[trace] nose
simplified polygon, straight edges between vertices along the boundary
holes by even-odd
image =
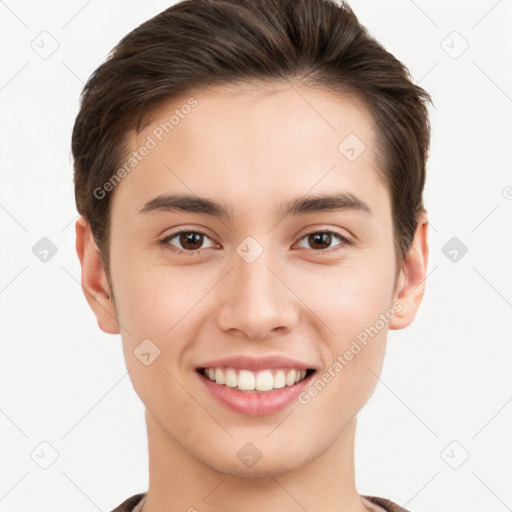
[[[287,281],[285,273],[275,261],[271,262],[267,255],[269,251],[265,251],[256,260],[250,263],[235,255],[233,270],[226,276],[224,288],[222,290],[217,315],[217,322],[220,329],[227,332],[242,334],[251,339],[263,339],[278,333],[283,333],[291,329],[297,324],[299,317],[298,307],[300,302],[293,292],[293,287]]]

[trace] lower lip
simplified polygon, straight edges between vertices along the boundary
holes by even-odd
[[[314,373],[294,385],[261,393],[244,392],[224,385],[220,385],[212,381],[202,374],[198,372],[196,372],[208,391],[218,400],[233,411],[250,416],[261,416],[273,414],[283,409],[292,403],[309,383],[310,379]]]

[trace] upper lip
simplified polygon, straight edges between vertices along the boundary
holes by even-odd
[[[237,355],[208,361],[199,366],[198,368],[215,368],[228,367],[240,369],[255,370],[259,370],[281,368],[288,368],[304,370],[314,369],[311,365],[288,357],[279,355],[258,357],[246,355]]]

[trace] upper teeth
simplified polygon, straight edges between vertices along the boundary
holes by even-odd
[[[267,391],[282,388],[286,386],[291,386],[305,378],[306,374],[306,370],[292,369],[263,370],[256,373],[246,369],[237,370],[233,368],[206,368],[203,373],[211,380],[219,384],[238,389],[242,391]]]

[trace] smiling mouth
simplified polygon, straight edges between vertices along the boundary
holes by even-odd
[[[226,386],[241,391],[252,393],[264,393],[287,387],[291,387],[300,382],[310,377],[316,371],[313,369],[304,370],[292,368],[276,368],[254,371],[229,367],[224,368],[198,368],[197,370],[202,376],[219,385]]]

